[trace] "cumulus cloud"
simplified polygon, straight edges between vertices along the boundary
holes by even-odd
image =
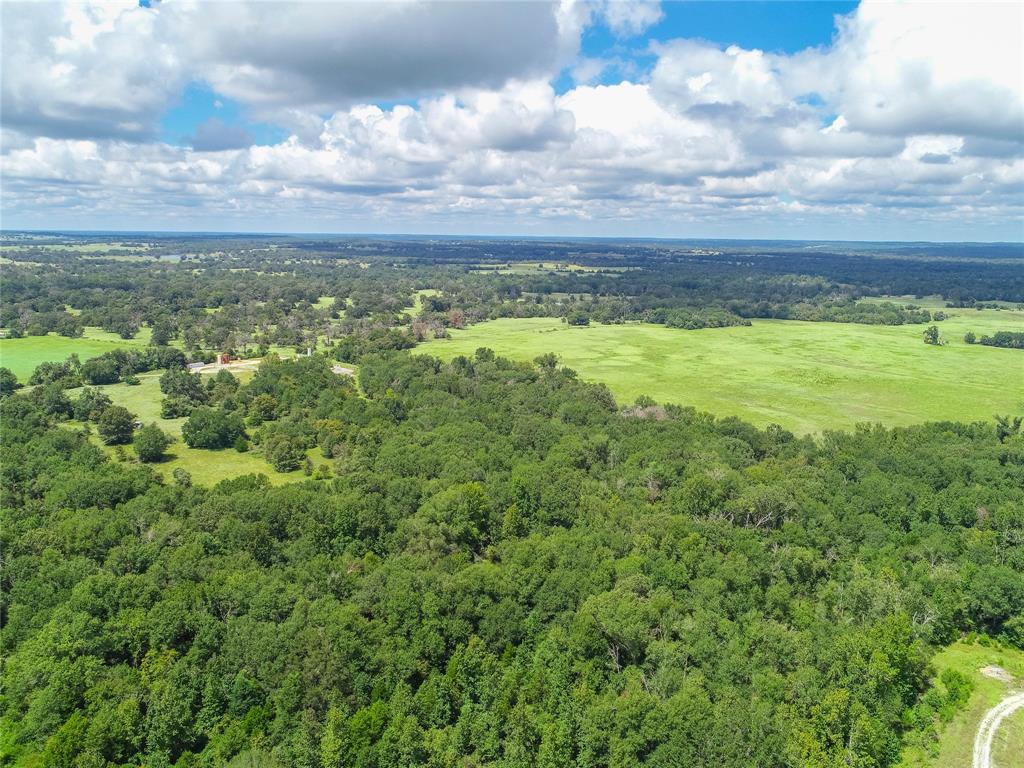
[[[979,3],[890,4],[864,3],[851,16],[840,19],[837,43],[826,55],[808,58],[809,71],[802,72],[804,79],[819,77],[822,69],[831,75],[832,97],[852,128],[883,134],[954,133],[1020,141],[1024,136],[1024,6],[1018,3]]]
[[[263,2],[244,5],[221,3],[204,5],[200,15],[189,11],[175,13],[171,26],[188,27],[192,55],[206,63],[205,76],[219,92],[250,104],[326,107],[366,100],[405,98],[466,86],[497,88],[510,79],[553,74],[567,48],[575,46],[576,40],[561,38],[572,31],[560,28],[557,6],[544,2],[452,2],[437,3],[403,2],[363,3],[297,3]]]
[[[4,126],[30,134],[71,138],[110,137],[141,139],[152,135],[159,115],[172,98],[179,94],[185,79],[178,47],[160,37],[157,30],[157,16],[126,0],[92,4],[0,3],[0,43],[2,47],[2,73],[0,81]]]
[[[601,17],[610,30],[619,37],[635,36],[645,31],[663,18],[663,13],[658,0],[604,0],[592,5],[597,15]]]
[[[189,80],[204,80],[220,93],[260,110],[329,111],[365,100],[405,99],[467,87],[499,88],[510,80],[552,75],[574,55],[586,14],[548,2],[423,2],[343,3],[309,2],[202,3],[186,0],[145,8],[130,0],[77,2],[2,3],[3,124],[34,134],[57,137],[142,139],[153,136],[157,120]]]
[[[469,230],[476,219],[496,230],[576,221],[594,232],[632,222],[661,234],[718,221],[729,235],[728,222],[855,221],[890,216],[934,231],[935,221],[998,229],[1021,219],[1024,176],[1020,5],[973,5],[968,13],[948,5],[865,4],[839,21],[833,44],[788,55],[686,39],[651,43],[652,68],[615,84],[593,84],[608,64],[576,55],[582,29],[596,22],[627,38],[658,22],[660,7],[646,3],[572,3],[554,4],[326,4],[245,6],[166,3],[160,10],[74,7],[48,17],[33,6],[4,26],[4,210],[24,219],[40,209],[144,216],[157,203],[167,217],[217,214],[227,221],[264,221],[286,215],[311,230],[338,221],[362,221],[364,229],[401,221]],[[247,132],[214,118],[199,126],[184,148],[143,140],[186,80],[196,78],[292,135],[273,146],[254,146]],[[564,65],[574,69],[577,86],[559,95],[550,84]],[[37,65],[35,71],[12,71],[7,62]],[[166,78],[141,87],[143,71]],[[876,234],[857,225],[860,237]]]

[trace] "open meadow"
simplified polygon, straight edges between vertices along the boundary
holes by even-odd
[[[126,408],[145,424],[155,423],[175,440],[167,450],[167,458],[163,461],[150,465],[169,481],[175,469],[182,468],[190,474],[195,485],[211,485],[225,479],[247,474],[265,474],[274,485],[306,479],[302,470],[285,473],[276,472],[256,448],[241,453],[231,448],[216,450],[191,448],[182,441],[181,428],[187,418],[166,419],[160,418],[160,404],[163,397],[158,386],[162,371],[139,374],[140,384],[132,386],[122,383],[94,387],[108,394],[114,404]],[[327,463],[318,449],[310,449],[308,455],[315,465]],[[252,371],[240,371],[235,374],[243,383],[252,377]],[[69,389],[68,394],[73,400],[81,390]],[[133,455],[134,449],[127,445],[126,451]],[[93,437],[96,443],[101,444],[94,430]],[[81,423],[73,423],[69,426],[80,427]],[[107,447],[108,453],[114,453],[114,449]]]
[[[501,319],[451,331],[451,339],[429,341],[417,349],[448,360],[486,346],[506,357],[526,361],[551,351],[585,379],[605,382],[622,404],[646,394],[661,402],[695,407],[721,416],[735,415],[762,426],[773,422],[799,433],[851,427],[863,421],[899,425],[939,420],[990,420],[994,414],[1019,413],[1024,407],[1024,352],[964,343],[963,336],[969,329],[979,336],[1001,330],[1024,331],[1024,312],[1012,310],[946,310],[951,316],[938,323],[945,346],[934,347],[922,342],[923,325],[882,326],[755,319],[752,326],[688,331],[647,324],[569,326],[555,318]]]
[[[117,348],[143,346],[149,343],[151,329],[147,327],[141,328],[134,338],[126,340],[115,334],[93,327],[86,327],[84,334],[81,338],[70,338],[51,333],[45,336],[28,336],[20,338],[0,338],[0,366],[9,368],[24,385],[37,365],[43,362],[61,362],[72,354],[77,354],[82,361],[105,353]]]

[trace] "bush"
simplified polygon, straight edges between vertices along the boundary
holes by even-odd
[[[189,447],[212,449],[230,447],[239,437],[244,436],[244,427],[240,418],[236,415],[202,406],[196,408],[182,427],[182,438]]]
[[[73,414],[73,408],[71,402],[65,393],[63,386],[59,383],[53,383],[38,386],[30,393],[29,397],[45,414],[60,419],[72,418]]]
[[[155,462],[163,459],[166,450],[173,440],[155,424],[150,424],[140,429],[134,440],[135,451],[140,461],[145,462]]]
[[[161,392],[166,395],[186,398],[198,404],[206,403],[207,397],[200,376],[179,368],[169,368],[160,378],[159,383]]]
[[[196,406],[190,399],[179,396],[170,396],[162,399],[160,413],[162,419],[171,419],[190,416]]]
[[[73,388],[82,385],[82,378],[80,372],[81,366],[76,355],[72,355],[62,363],[48,362],[40,363],[35,369],[29,379],[29,385],[37,385],[51,383],[57,383],[66,388]]]
[[[259,424],[265,421],[270,421],[275,419],[278,405],[277,401],[272,395],[265,393],[261,393],[254,398],[249,405],[247,410],[254,424]]]
[[[90,384],[110,384],[117,383],[120,378],[120,367],[116,359],[112,357],[98,357],[84,361],[81,370],[82,377]]]
[[[18,380],[11,370],[5,367],[0,367],[0,396],[13,392],[23,386]]]
[[[268,462],[279,472],[289,472],[298,469],[306,457],[304,441],[298,438],[282,434],[275,434],[267,439],[264,446],[264,454]]]
[[[74,418],[80,421],[97,421],[101,414],[113,404],[110,397],[100,390],[85,387],[73,405],[73,412]]]
[[[121,445],[131,442],[134,430],[134,416],[125,408],[121,406],[110,406],[101,413],[97,423],[99,434],[106,445]]]

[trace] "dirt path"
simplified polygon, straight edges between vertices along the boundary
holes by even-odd
[[[1024,691],[1009,696],[987,712],[980,723],[974,744],[973,759],[973,768],[999,768],[993,764],[991,755],[994,736],[1003,720],[1018,710],[1024,707]],[[1011,768],[1009,765],[1003,768]]]

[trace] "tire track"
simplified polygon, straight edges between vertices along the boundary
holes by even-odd
[[[973,768],[997,768],[993,764],[991,755],[993,742],[995,734],[1003,720],[1018,710],[1024,707],[1024,691],[1010,695],[986,713],[979,726],[974,745],[973,756]]]

